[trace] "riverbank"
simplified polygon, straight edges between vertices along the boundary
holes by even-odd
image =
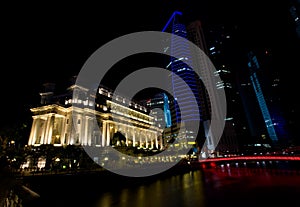
[[[34,207],[43,206],[46,201],[54,202],[53,198],[58,201],[56,202],[68,200],[69,203],[64,205],[67,206],[90,206],[89,200],[83,201],[80,199],[80,202],[86,202],[85,204],[81,203],[80,205],[73,199],[85,197],[90,199],[92,202],[100,193],[120,191],[123,189],[135,188],[139,186],[147,186],[158,180],[164,180],[176,175],[180,176],[191,171],[188,165],[179,164],[161,173],[150,176],[142,177],[130,177],[117,174],[105,169],[96,171],[79,171],[71,173],[64,173],[50,174],[26,176],[22,177],[22,181],[26,187],[27,187],[40,195],[41,197],[29,202],[23,204],[24,207]],[[64,206],[62,203],[57,203],[52,206]]]
[[[27,187],[40,195],[41,197],[23,204],[24,207],[55,206],[93,206],[95,201],[105,195],[112,194],[118,197],[120,193],[130,191],[137,189],[142,192],[142,188],[146,189],[154,183],[159,186],[162,183],[183,182],[181,186],[175,186],[180,191],[190,185],[197,185],[192,180],[188,182],[184,181],[188,176],[188,179],[196,179],[199,184],[208,185],[207,196],[213,204],[214,191],[218,193],[221,199],[227,199],[222,196],[221,189],[226,188],[228,183],[234,187],[235,191],[239,192],[234,186],[237,184],[243,187],[243,182],[249,186],[248,190],[253,190],[252,181],[255,177],[260,181],[255,185],[260,186],[264,178],[268,187],[273,181],[277,181],[283,180],[280,187],[288,190],[290,185],[292,189],[299,191],[290,178],[291,177],[295,180],[300,180],[300,173],[299,162],[292,161],[264,162],[259,163],[248,160],[247,165],[243,165],[243,162],[237,164],[236,162],[225,163],[221,162],[207,165],[204,169],[201,163],[181,163],[161,173],[155,175],[143,177],[129,177],[120,175],[104,169],[96,171],[79,171],[71,173],[62,173],[27,176],[22,177],[22,182]],[[173,189],[167,188],[167,183],[162,192],[166,192]],[[231,199],[235,196],[226,195]],[[112,206],[119,206],[115,204]]]
[[[37,187],[41,197],[23,207],[66,207],[70,206],[75,207],[102,207],[106,206],[113,207],[154,207],[183,206],[187,207],[194,206],[212,207],[221,205],[225,207],[251,206],[266,206],[278,204],[295,204],[298,200],[298,196],[300,192],[300,174],[285,168],[272,169],[264,168],[260,166],[254,167],[247,167],[226,166],[222,167],[210,168],[201,169],[178,173],[170,171],[153,176],[137,178],[118,175],[110,172],[70,175],[55,175],[31,177],[29,181],[33,188]]]

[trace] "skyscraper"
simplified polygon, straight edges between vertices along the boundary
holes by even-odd
[[[290,3],[290,15],[293,21],[294,26],[295,30],[295,33],[299,40],[300,38],[300,1],[298,0],[291,0]]]
[[[199,92],[200,90],[198,82],[199,78],[196,75],[192,68],[189,67],[192,65],[192,58],[190,49],[187,42],[183,40],[178,38],[178,36],[182,37],[187,39],[187,35],[186,26],[178,21],[174,21],[172,27],[172,32],[173,34],[171,42],[171,60],[167,67],[171,69],[172,73],[172,89],[176,99],[180,99],[183,107],[185,107],[186,114],[181,114],[179,107],[175,101],[176,123],[184,122],[193,120],[198,119],[196,116],[198,112],[194,111],[192,105],[200,103],[199,96]],[[179,84],[178,78],[182,78],[188,85],[192,89],[188,91],[188,88],[183,85]],[[197,102],[198,103],[191,103],[191,99],[188,99],[188,97],[195,97]],[[182,60],[187,60],[188,65],[181,61]],[[178,59],[173,57],[181,57]]]
[[[217,146],[216,150],[220,152],[228,152],[226,151],[234,152],[239,151],[239,147],[241,143],[240,139],[244,138],[247,132],[247,128],[243,112],[244,111],[242,105],[240,95],[238,91],[236,79],[236,72],[234,66],[236,62],[235,49],[233,46],[233,42],[235,32],[235,28],[228,25],[220,24],[216,25],[212,24],[210,25],[206,25],[202,33],[204,33],[206,42],[206,52],[210,59],[213,63],[216,69],[214,76],[216,77],[220,77],[220,81],[215,82],[217,90],[224,90],[226,95],[227,108],[226,113],[225,124],[222,136]]]
[[[162,93],[158,93],[153,97],[146,100],[141,101],[142,103],[148,107],[151,111],[151,116],[152,114],[155,118],[155,121],[158,127],[165,128],[171,127],[172,123],[171,117],[171,113],[169,107],[169,100],[167,95],[165,94],[167,93],[160,92]]]
[[[171,136],[179,142],[181,147],[188,148],[195,144],[196,139],[198,135],[198,129],[201,127],[194,123],[200,123],[202,114],[201,111],[199,94],[201,89],[199,83],[200,79],[199,78],[191,67],[193,63],[193,59],[189,45],[186,26],[183,20],[182,12],[175,11],[162,31],[174,34],[170,40],[167,40],[167,44],[164,50],[170,50],[171,57],[169,62],[166,67],[172,73],[170,74],[171,82],[170,89],[173,93],[173,99],[171,102],[170,109],[172,120],[172,129],[177,129],[181,128],[181,134],[175,130],[171,130],[172,135]],[[193,130],[196,126],[197,130]]]
[[[212,73],[213,69],[213,64],[209,59],[207,53],[207,49],[202,26],[200,21],[186,22],[182,14],[175,11],[166,25],[170,27],[168,32],[174,34],[169,42],[169,47],[165,49],[170,49],[171,59],[167,67],[172,72],[171,75],[172,80],[171,85],[174,96],[174,104],[172,109],[173,115],[173,123],[184,124],[186,128],[186,134],[184,136],[191,139],[186,141],[192,144],[191,140],[197,140],[194,143],[198,144],[204,154],[214,152],[218,143],[220,137],[215,132],[222,128],[222,124],[212,124],[212,122],[217,123],[224,122],[222,115],[222,110],[220,106],[220,92],[217,92],[217,88],[216,84],[219,78],[219,77]],[[182,83],[178,82],[180,78],[189,86],[187,87]],[[198,49],[191,47],[191,41],[196,46],[198,46]],[[211,126],[216,126],[220,128],[212,130]],[[197,113],[193,106],[197,105]],[[197,126],[193,125],[198,121]],[[183,110],[186,114],[181,114]],[[176,137],[180,139],[182,135]],[[181,106],[177,105],[180,101]],[[167,30],[165,26],[163,31]],[[198,130],[189,130],[193,128]],[[192,97],[196,98],[193,101]],[[199,54],[199,47],[201,51]],[[214,107],[212,111],[212,106]]]
[[[274,128],[270,114],[266,104],[262,90],[258,79],[255,70],[258,70],[259,68],[258,62],[256,56],[251,52],[250,51],[248,59],[249,58],[248,66],[251,71],[250,77],[252,84],[252,85],[254,88],[255,94],[256,94],[259,105],[262,112],[263,117],[265,121],[269,136],[273,141],[277,141],[277,139],[278,139],[275,131]]]

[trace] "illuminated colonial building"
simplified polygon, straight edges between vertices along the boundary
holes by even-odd
[[[53,84],[45,84],[45,89],[41,94],[41,105],[31,109],[33,120],[30,136],[27,144],[37,146],[45,144],[50,144],[56,146],[71,145],[94,146],[98,147],[107,146],[129,146],[152,149],[162,149],[162,140],[158,138],[161,133],[160,128],[155,125],[155,117],[149,115],[149,109],[145,106],[127,99],[120,95],[115,95],[110,89],[100,86],[97,92],[93,93],[82,87],[74,84],[68,88],[66,93],[55,96]],[[115,99],[112,98],[114,94]]]

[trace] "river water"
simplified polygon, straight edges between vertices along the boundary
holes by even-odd
[[[225,165],[213,168],[201,169],[173,173],[164,173],[160,175],[143,178],[134,178],[126,177],[107,172],[100,175],[96,174],[82,175],[77,176],[71,175],[34,177],[26,179],[27,184],[31,189],[40,194],[40,198],[23,205],[26,207],[55,207],[59,206],[109,207],[192,207],[201,206],[205,207],[218,206],[228,207],[243,206],[264,206],[279,205],[286,206],[290,205],[295,207],[300,206],[300,171],[296,169],[276,168],[246,167],[229,167]]]

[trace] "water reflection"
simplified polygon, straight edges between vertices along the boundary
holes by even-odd
[[[300,192],[300,173],[299,168],[297,169],[285,166],[267,167],[240,167],[232,165],[223,165],[212,169],[205,169],[203,173],[206,203],[206,206],[216,206],[220,205],[233,207],[238,206],[242,206],[244,207],[281,205],[285,206],[290,205],[295,206],[299,206],[300,204],[298,197]],[[278,163],[281,165],[285,163]]]
[[[239,206],[248,207],[257,206],[257,202],[266,206],[282,204],[286,206],[289,202],[295,206],[300,206],[298,198],[300,194],[300,172],[299,168],[287,169],[285,165],[281,168],[277,167],[246,167],[242,164],[238,165],[233,164],[229,165],[225,164],[216,167],[182,173],[176,175],[168,174],[162,176],[141,178],[129,178],[113,174],[76,177],[72,176],[45,178],[46,177],[35,178],[31,180],[31,187],[41,195],[37,203],[31,203],[23,207],[57,207],[61,206],[66,207],[70,206],[75,207],[79,206],[92,207],[170,207],[176,206],[181,207],[199,206],[206,207],[216,206],[231,207]]]
[[[171,177],[162,179],[152,182],[141,183],[141,185],[136,186],[132,186],[128,188],[121,189],[117,191],[113,191],[107,192],[103,194],[99,193],[99,198],[95,203],[94,207],[148,207],[185,206],[203,206],[204,204],[203,185],[202,176],[200,171],[195,171],[180,175],[176,175]]]

